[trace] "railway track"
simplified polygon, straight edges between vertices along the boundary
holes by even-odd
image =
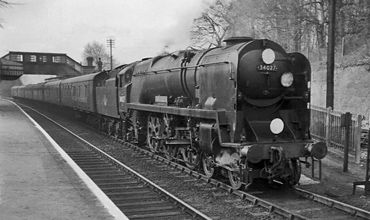
[[[215,189],[220,189],[239,198],[234,201],[249,201],[252,207],[257,207],[259,206],[265,209],[256,213],[257,218],[262,215],[259,213],[264,213],[264,216],[273,216],[277,214],[287,219],[370,219],[370,213],[366,211],[334,200],[302,190],[298,188],[284,189],[278,186],[277,189],[272,189],[268,190],[264,188],[251,189],[247,191],[233,190],[229,185],[217,180],[207,178],[202,174],[175,163],[129,143],[124,143],[122,140],[111,138],[127,147],[139,152],[137,157],[143,160],[148,160],[155,159],[156,163],[162,164],[162,169],[168,169],[165,167],[170,167],[166,172],[177,172],[180,179],[189,176],[188,181],[203,181],[204,185],[210,185]],[[102,187],[113,187],[113,190],[107,192],[113,197],[112,201],[119,201],[123,204],[122,200],[118,199],[126,192],[119,193],[118,181],[125,181],[129,182],[135,179],[127,175],[120,174],[115,171],[107,175],[99,169],[104,169],[99,165],[95,165],[97,170],[90,166],[90,171],[86,171],[87,173],[92,172],[96,175],[95,180],[106,185]],[[87,166],[92,163],[99,164],[101,159],[90,162],[82,157],[85,153],[74,151],[71,157],[75,157],[82,167]],[[142,200],[147,198],[140,197],[147,194],[142,190],[143,192],[137,194],[137,197]],[[116,162],[112,162],[108,167],[116,167]],[[137,182],[136,185],[146,185],[141,182]],[[152,210],[147,214],[153,214],[156,210]],[[193,218],[194,214],[189,216]],[[161,186],[161,181],[158,182]],[[99,156],[100,158],[106,156]],[[140,213],[143,213],[141,209]]]
[[[209,179],[201,173],[189,169],[174,162],[169,161],[165,158],[154,154],[151,152],[130,144],[125,142],[125,144],[144,154],[148,154],[148,157],[156,159],[159,162],[179,170],[182,174],[186,174],[213,186],[224,190],[231,194],[234,194],[242,200],[249,201],[252,205],[264,207],[268,212],[277,214],[283,216],[287,219],[370,219],[370,212],[326,197],[309,192],[299,188],[298,187],[286,188],[279,183],[275,183],[273,188],[269,185],[263,183],[254,187],[249,188],[247,191],[243,190],[235,190],[225,182],[213,179]],[[121,142],[123,140],[116,140]]]
[[[49,118],[36,112],[25,109],[29,115],[37,121],[59,145],[76,163],[97,185],[129,219],[211,219],[202,213],[165,190],[151,181],[89,143]]]

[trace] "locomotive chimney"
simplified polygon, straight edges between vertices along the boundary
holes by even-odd
[[[98,70],[99,72],[102,71],[102,62],[100,56],[97,63],[98,67]]]
[[[226,44],[226,46],[231,46],[236,44],[248,42],[254,40],[252,37],[228,37],[230,38],[226,38],[224,41]]]
[[[86,58],[87,62],[87,66],[91,67],[92,65],[93,67],[93,60],[94,58],[90,56]]]

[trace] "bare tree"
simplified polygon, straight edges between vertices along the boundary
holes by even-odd
[[[105,45],[96,41],[94,41],[89,43],[84,47],[84,51],[82,55],[83,60],[85,61],[87,57],[93,57],[95,65],[97,66],[100,57],[103,65],[103,69],[110,69],[110,58],[105,46]],[[114,60],[116,59],[113,59],[113,66],[117,66],[114,64],[118,63]]]
[[[341,37],[345,39],[346,52],[357,52],[360,50],[364,50],[366,54],[369,50],[370,26],[369,22],[370,16],[370,5],[369,1],[361,0],[342,0],[339,5],[340,13],[339,20],[341,27],[340,29]],[[342,39],[337,39],[338,41]]]
[[[307,53],[315,50],[311,47],[318,47],[326,46],[325,42],[327,18],[326,13],[327,5],[325,0],[233,0],[229,8],[233,11],[227,14],[233,13],[230,31],[231,35],[245,35],[257,38],[267,38],[278,42],[286,49],[290,51],[303,51]]]
[[[217,0],[214,5],[211,5],[200,17],[195,19],[193,23],[193,29],[191,32],[191,36],[192,43],[194,47],[207,48],[215,46],[220,46],[222,43],[230,27],[231,21],[230,15],[229,5],[226,1],[222,0]]]
[[[255,38],[267,38],[276,41],[288,51],[300,51],[313,60],[321,60],[325,59],[328,37],[328,0],[217,0],[214,4],[210,5],[208,9],[198,18],[194,20],[192,34],[192,43],[196,46],[204,47],[216,46],[220,46],[224,38],[228,36],[249,36]],[[337,0],[337,12],[336,39],[337,51],[342,50],[342,54],[347,54],[356,53],[358,58],[370,56],[370,15],[370,0]]]
[[[308,25],[306,19],[307,15],[303,8],[307,0],[236,0],[232,1],[218,0],[213,4],[200,17],[194,20],[194,28],[192,32],[192,38],[193,42],[202,43],[201,46],[220,46],[226,36],[248,36],[260,38],[268,38],[277,41],[282,44],[285,45],[286,49],[301,51],[302,37],[307,31]]]

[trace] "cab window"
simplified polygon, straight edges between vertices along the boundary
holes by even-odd
[[[123,85],[123,83],[124,75],[120,75],[119,80],[119,86],[122,87]]]

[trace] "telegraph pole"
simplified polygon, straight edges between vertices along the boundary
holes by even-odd
[[[327,58],[327,88],[326,105],[327,109],[329,107],[334,108],[334,65],[335,61],[334,57],[335,53],[334,49],[335,47],[335,14],[336,0],[329,0],[329,16],[328,37]]]
[[[114,47],[115,41],[114,39],[108,39],[107,42],[108,46],[110,49],[110,65],[112,71],[113,68],[112,49]]]

